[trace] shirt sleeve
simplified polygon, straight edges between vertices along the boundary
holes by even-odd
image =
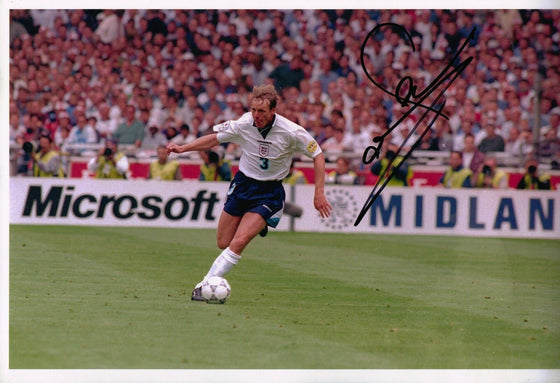
[[[240,143],[239,129],[240,123],[239,125],[239,120],[237,121],[230,120],[214,126],[213,131],[217,133],[217,138],[218,142],[222,143],[231,142],[236,143]]]
[[[295,144],[297,151],[302,153],[310,158],[314,158],[323,152],[320,147],[314,138],[303,128],[299,128],[295,130],[294,139],[295,137]]]

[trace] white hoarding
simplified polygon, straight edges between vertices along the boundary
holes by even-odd
[[[372,189],[366,186],[327,186],[325,192],[334,209],[330,218],[321,218],[313,206],[314,185],[299,185],[294,188],[286,187],[286,201],[293,201],[304,209],[301,218],[282,217],[277,230],[289,230],[293,227],[297,231],[348,232],[406,234],[453,235],[497,237],[542,238],[560,239],[560,193],[556,191],[535,191],[425,188],[386,188],[365,213],[359,225],[353,226]],[[141,180],[50,179],[28,178],[10,178],[10,224],[117,225],[204,228],[215,228],[227,194],[228,182],[202,182],[190,180],[166,182]]]
[[[227,194],[229,182],[203,182],[188,180],[180,181],[116,180],[33,178],[11,178],[10,183],[10,224],[49,224],[121,226],[150,226],[196,228],[216,228]],[[279,223],[279,229],[289,230],[289,220]],[[286,190],[287,198],[290,198],[290,190]]]
[[[367,211],[358,225],[354,226],[355,221],[372,191],[371,187],[349,186],[326,186],[326,194],[333,207],[333,214],[327,219],[323,219],[310,207],[306,208],[302,217],[296,221],[295,229],[299,231],[348,232],[363,232],[397,234],[420,234],[498,237],[542,238],[560,239],[560,193],[556,191],[522,191],[510,189],[506,190],[426,188],[385,188]],[[295,195],[297,203],[307,207],[307,203],[312,200],[314,190],[312,186],[297,187]]]

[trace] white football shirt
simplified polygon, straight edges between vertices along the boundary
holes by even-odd
[[[301,126],[276,113],[275,118],[271,128],[264,138],[259,130],[253,123],[252,113],[247,112],[237,120],[231,120],[214,126],[213,130],[218,133],[217,138],[220,143],[230,142],[238,144],[243,152],[239,162],[239,169],[247,176],[260,181],[281,180],[288,175],[294,153],[299,152],[310,158],[314,158],[322,152],[320,147],[311,135]]]

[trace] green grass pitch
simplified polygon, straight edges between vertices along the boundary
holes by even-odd
[[[245,251],[242,260],[227,277],[232,287],[232,296],[224,306],[189,301],[191,290],[206,272],[217,254],[214,230],[11,225],[10,229],[9,362],[10,369],[153,369],[457,369],[556,369],[560,367],[560,241],[536,240],[271,232],[267,238],[256,238]]]

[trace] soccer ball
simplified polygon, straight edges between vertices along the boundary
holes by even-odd
[[[204,281],[201,287],[201,296],[205,299],[206,303],[219,303],[223,304],[228,300],[231,294],[231,288],[227,280],[221,277],[217,276],[213,276]]]

